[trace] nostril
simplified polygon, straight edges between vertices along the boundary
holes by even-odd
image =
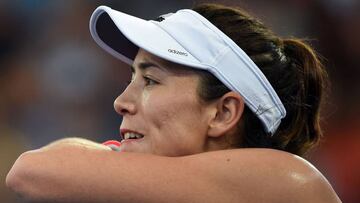
[[[119,105],[116,101],[114,104],[114,108],[117,113],[121,115],[123,115],[127,113],[128,113],[128,112],[124,106],[120,104]]]
[[[123,115],[128,113],[130,112],[126,109],[124,108],[120,110],[120,114]]]

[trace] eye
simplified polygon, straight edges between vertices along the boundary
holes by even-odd
[[[159,83],[158,82],[146,76],[143,76],[143,77],[145,81],[145,86],[155,85]]]

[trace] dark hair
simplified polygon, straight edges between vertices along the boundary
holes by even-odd
[[[246,107],[243,116],[243,135],[239,138],[239,142],[236,147],[262,147],[278,149],[290,152],[295,154],[302,155],[312,147],[318,143],[322,134],[320,126],[320,105],[323,97],[324,89],[327,84],[327,74],[318,57],[311,47],[301,40],[293,38],[289,39],[282,39],[276,35],[267,28],[258,20],[252,17],[242,10],[215,4],[202,4],[192,8],[197,12],[206,18],[221,30],[244,50],[261,70],[267,78],[277,93],[286,108],[287,114],[281,123],[278,129],[273,136],[265,132],[264,128],[261,122],[251,110]],[[211,74],[203,71],[200,75],[199,97],[206,102],[211,101],[222,96],[230,90]]]

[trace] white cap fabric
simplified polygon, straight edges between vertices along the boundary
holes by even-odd
[[[112,9],[106,6],[100,6],[93,13],[90,20],[90,32],[95,41],[104,49],[111,54],[128,64],[132,65],[134,59],[138,51],[139,47],[157,56],[167,60],[193,68],[205,70],[209,71],[222,82],[231,90],[239,93],[244,99],[246,104],[257,116],[261,120],[265,127],[266,132],[273,134],[280,124],[281,120],[286,115],[286,111],[281,101],[272,87],[264,75],[256,65],[242,49],[219,29],[198,13],[192,10],[186,9],[180,10],[173,14],[162,15],[160,22],[151,20],[147,21]]]

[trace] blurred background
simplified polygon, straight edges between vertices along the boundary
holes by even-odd
[[[320,146],[311,152],[307,158],[326,176],[344,202],[353,203],[360,202],[360,44],[360,0],[234,0],[230,1],[154,0],[108,1],[87,0],[67,1],[53,0],[49,1],[33,0],[1,0],[0,5],[0,202],[5,203],[22,202],[5,188],[4,183],[7,173],[16,159],[22,152],[42,146],[56,139],[72,136],[79,136],[100,142],[110,139],[118,139],[118,129],[122,119],[113,111],[113,100],[121,93],[130,77],[130,72],[123,63],[109,55],[95,44],[89,33],[88,24],[91,13],[99,5],[107,5],[115,9],[147,19],[154,19],[159,15],[183,8],[191,8],[194,4],[204,2],[215,2],[242,7],[261,19],[268,26],[281,36],[293,36],[309,39],[311,43],[323,57],[332,81],[332,92],[328,99],[324,119],[325,136]]]

